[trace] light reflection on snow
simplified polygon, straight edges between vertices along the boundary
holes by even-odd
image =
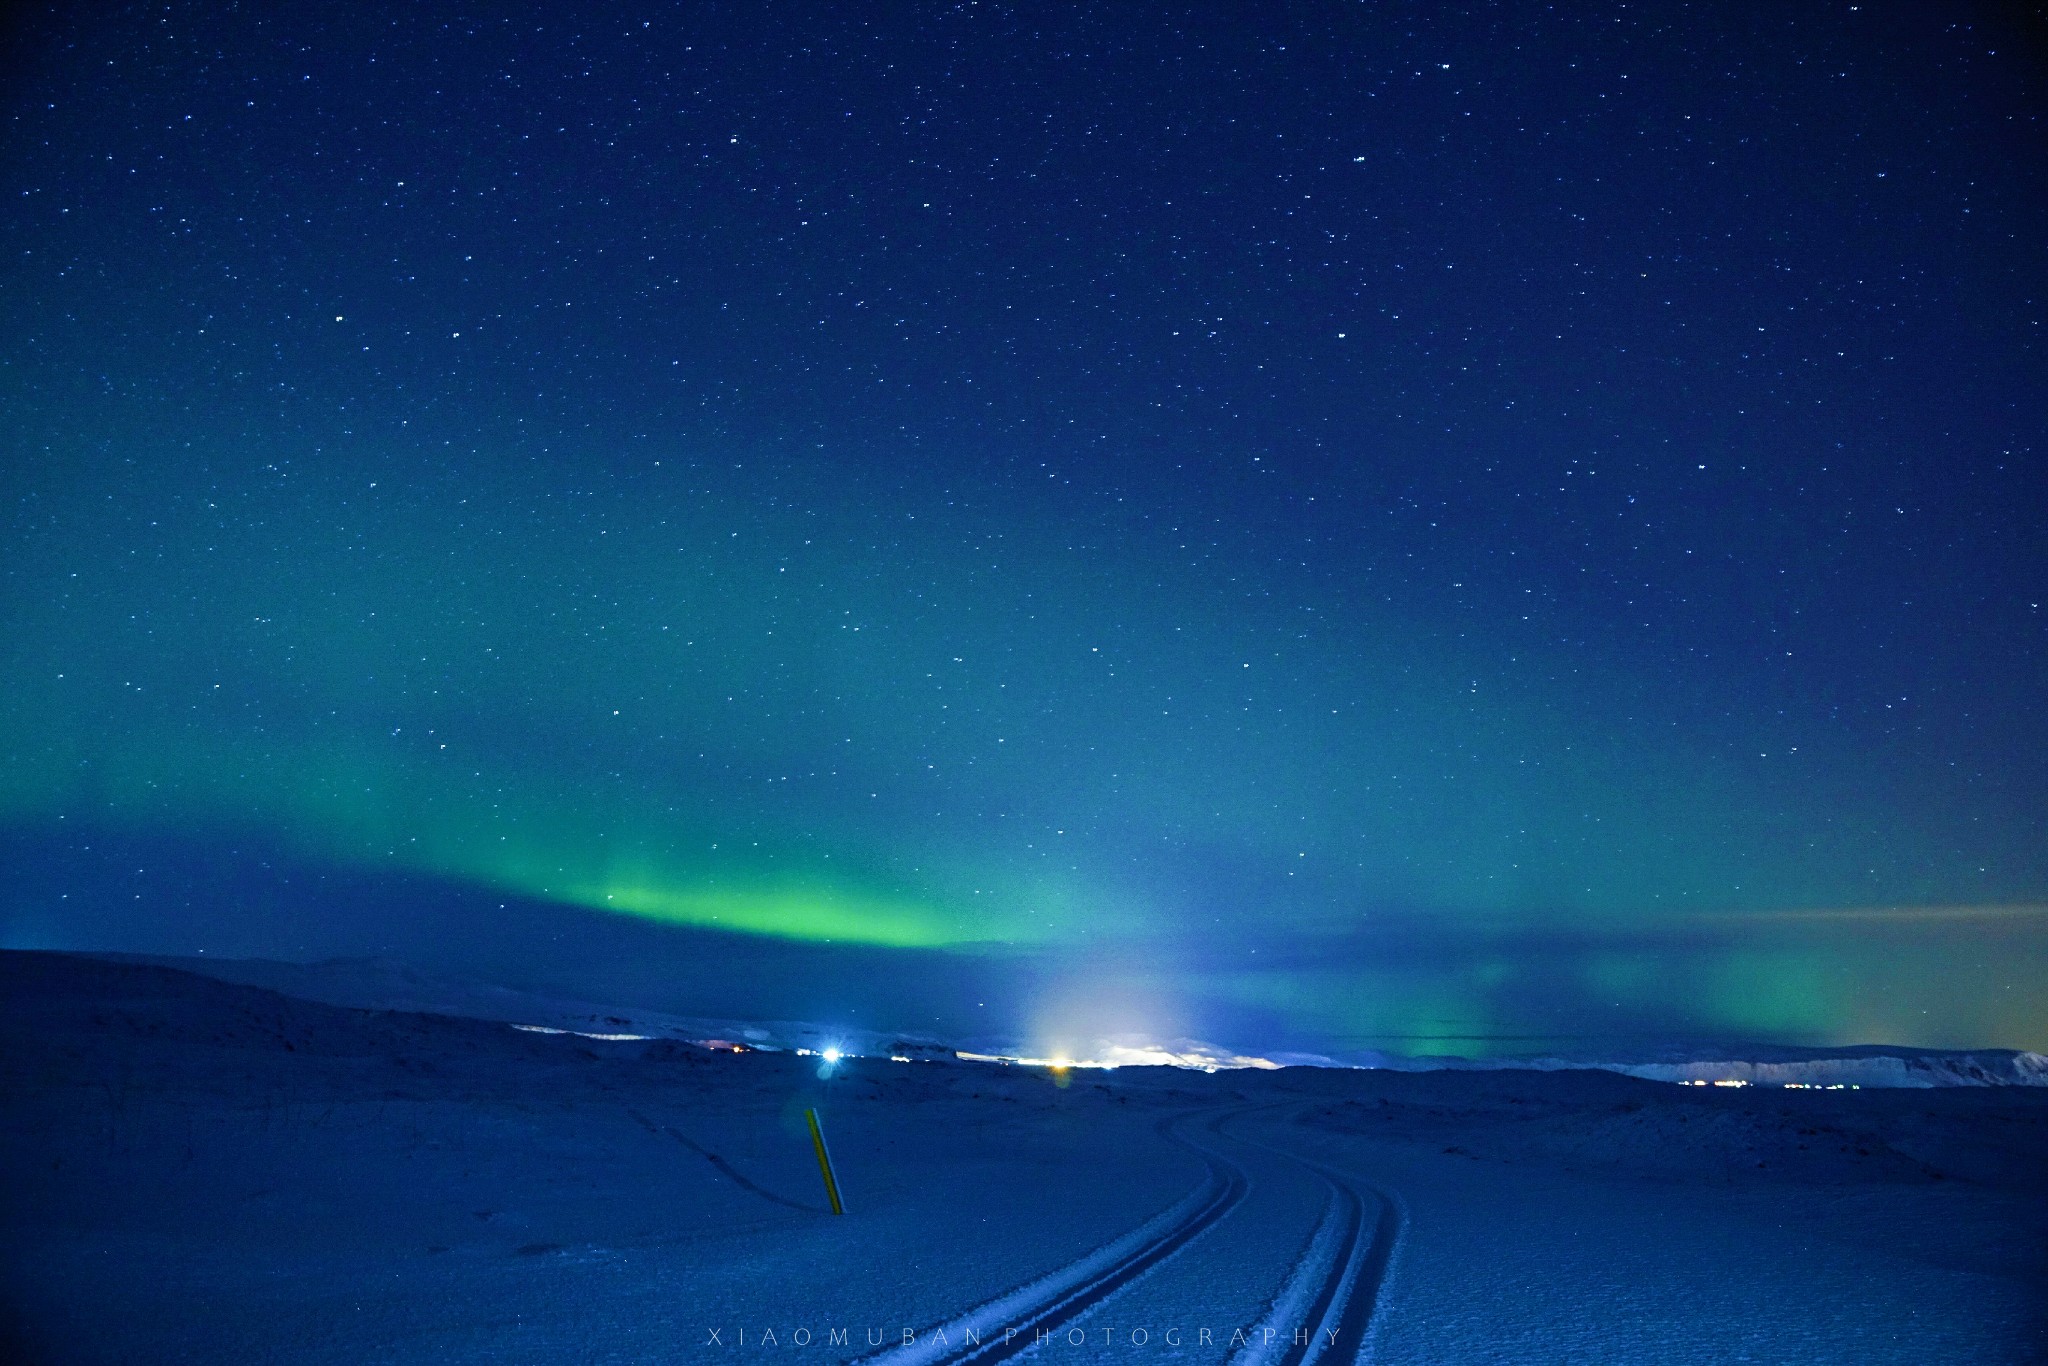
[[[602,1033],[582,1031],[531,1024],[513,1023],[510,1027],[519,1031],[555,1035],[566,1035],[605,1041],[640,1041],[649,1039],[654,1036],[631,1033]]]

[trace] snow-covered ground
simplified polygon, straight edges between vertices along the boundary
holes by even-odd
[[[0,1357],[31,1362],[675,1362],[789,1356],[804,1360],[1353,1362],[2022,1362],[2048,1358],[2048,1089],[2014,1086],[1828,1091],[1678,1086],[1600,1070],[1049,1070],[949,1061],[846,1060],[828,1076],[795,1052],[716,1053],[682,1040],[706,1022],[659,1022],[560,1003],[536,1033],[481,1005],[466,1016],[352,1009],[140,962],[0,953]],[[822,1115],[849,1209],[830,1214],[802,1114]]]

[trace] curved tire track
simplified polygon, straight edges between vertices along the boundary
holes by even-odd
[[[1242,1139],[1315,1173],[1329,1189],[1329,1204],[1308,1246],[1255,1332],[1253,1344],[1234,1358],[1231,1366],[1312,1366],[1325,1362],[1364,1360],[1366,1338],[1403,1221],[1392,1196],[1316,1162],[1267,1143]],[[1297,1339],[1296,1332],[1306,1327],[1306,1340]]]
[[[1250,1183],[1243,1170],[1217,1152],[1173,1131],[1190,1117],[1181,1115],[1160,1126],[1160,1133],[1199,1154],[1210,1168],[1203,1182],[1174,1205],[1131,1232],[1059,1270],[975,1308],[957,1318],[921,1331],[914,1342],[857,1358],[863,1366],[977,1366],[1004,1360],[1033,1347],[1039,1332],[1053,1332],[1102,1303],[1205,1232],[1244,1199]],[[1213,1117],[1205,1127],[1213,1134],[1234,1111]]]

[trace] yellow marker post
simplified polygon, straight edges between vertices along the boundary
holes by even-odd
[[[820,1123],[815,1109],[806,1109],[807,1120],[832,1212],[836,1215],[843,1215],[844,1211],[838,1187]]]

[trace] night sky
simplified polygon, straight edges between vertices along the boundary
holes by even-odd
[[[1481,1053],[1684,1038],[2048,1047],[2048,575],[2042,338],[2048,255],[2042,28],[2018,9],[1948,4],[1761,6],[511,4],[39,5],[8,21],[0,158],[0,715],[0,943],[286,957],[369,953],[659,1004],[855,1016],[1079,1047],[1107,1032],[1276,1046]]]

